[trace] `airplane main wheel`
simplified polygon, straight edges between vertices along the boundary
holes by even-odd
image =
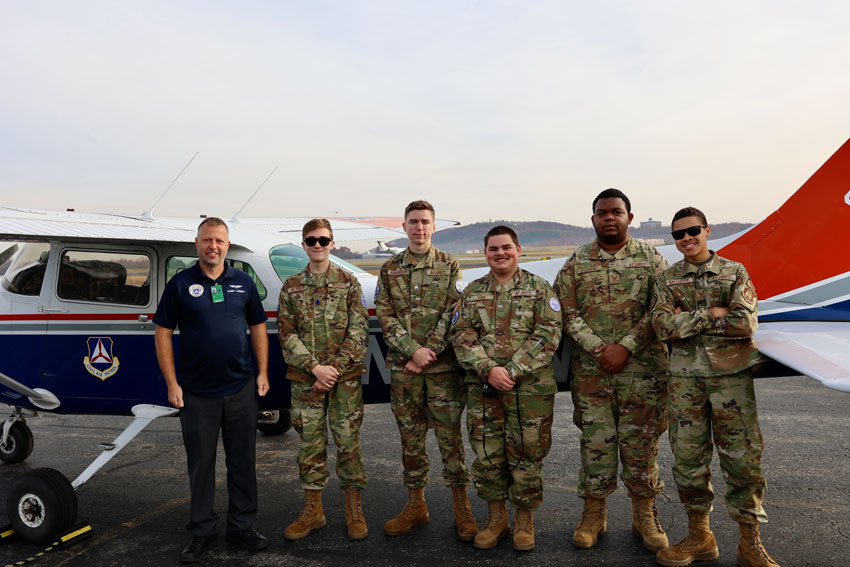
[[[7,515],[14,530],[23,539],[30,542],[42,544],[50,543],[58,533],[70,529],[75,524],[78,510],[76,494],[71,484],[65,476],[57,470],[48,468],[38,468],[23,475],[12,484],[7,501]]]
[[[0,443],[0,461],[9,464],[19,463],[27,459],[32,452],[34,444],[33,434],[30,428],[24,423],[20,421],[16,421],[11,427],[5,444]]]
[[[280,410],[276,410],[278,415],[276,421],[272,422],[258,422],[257,429],[266,436],[274,436],[284,434],[291,426],[291,412],[287,409],[282,409]]]

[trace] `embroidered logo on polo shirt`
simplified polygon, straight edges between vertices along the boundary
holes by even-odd
[[[194,284],[188,287],[189,294],[193,297],[200,297],[204,292],[204,287],[199,284]]]

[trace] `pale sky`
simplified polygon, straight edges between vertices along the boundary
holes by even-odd
[[[588,2],[518,0],[340,1],[26,1],[0,0],[0,205],[136,214],[148,209],[196,151],[198,156],[157,208],[154,214],[196,216],[202,212],[230,218],[275,166],[280,166],[242,216],[398,216],[409,201],[423,197],[434,203],[439,217],[465,222],[493,219],[556,221],[588,226],[592,198],[605,187],[618,187],[630,196],[637,221],[652,217],[668,222],[675,210],[688,204],[702,208],[712,222],[760,220],[781,205],[850,135],[850,3],[844,1]]]

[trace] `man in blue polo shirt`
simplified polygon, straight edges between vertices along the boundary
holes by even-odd
[[[167,284],[154,317],[157,358],[168,388],[169,402],[179,409],[189,473],[191,496],[189,531],[193,539],[181,553],[181,562],[195,562],[218,541],[218,515],[214,512],[215,464],[218,436],[220,428],[226,457],[229,503],[227,515],[227,540],[254,551],[266,548],[268,541],[252,527],[257,514],[257,490],[255,468],[255,449],[258,403],[254,392],[251,349],[257,362],[256,392],[263,397],[269,389],[267,372],[268,348],[266,317],[255,283],[246,273],[226,265],[225,259],[229,244],[227,226],[220,218],[208,217],[200,224],[195,242],[199,258],[196,264],[174,276]],[[176,369],[172,336],[178,326],[180,331],[179,373]],[[250,342],[245,332],[246,322],[250,331]]]

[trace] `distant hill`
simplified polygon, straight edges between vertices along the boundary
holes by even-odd
[[[439,230],[434,236],[432,240],[436,246],[451,253],[460,253],[474,249],[483,249],[483,239],[488,230],[499,223],[516,229],[523,246],[531,247],[544,246],[577,246],[587,243],[596,236],[592,227],[585,227],[545,221],[515,222],[500,220],[495,222],[479,223]],[[643,229],[630,226],[630,232],[634,237],[644,239],[661,239],[666,244],[673,244],[669,225]],[[752,225],[746,223],[732,222],[711,225],[713,239],[736,233]],[[406,246],[407,240],[403,238],[391,242],[391,246]]]

